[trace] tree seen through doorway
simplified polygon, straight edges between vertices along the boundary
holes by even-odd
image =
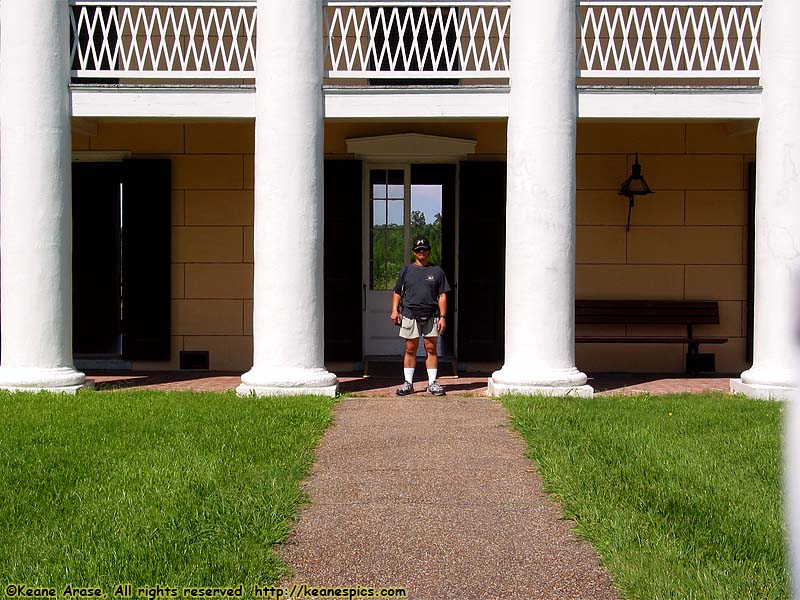
[[[403,267],[413,260],[413,254],[403,261],[404,249],[403,228],[391,225],[375,225],[372,233],[373,279],[373,290],[393,290],[397,278]],[[436,213],[432,223],[427,223],[424,211],[414,210],[410,216],[410,232],[412,243],[414,239],[420,236],[426,236],[431,244],[430,262],[434,264],[441,264],[442,246],[442,213]]]

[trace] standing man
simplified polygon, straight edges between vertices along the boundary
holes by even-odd
[[[429,262],[431,246],[427,237],[417,237],[413,245],[415,262],[404,267],[396,282],[392,302],[391,320],[400,326],[399,336],[405,339],[404,368],[404,384],[395,391],[397,395],[404,396],[413,393],[413,376],[416,364],[416,356],[420,336],[423,337],[426,354],[426,364],[428,375],[427,391],[436,396],[446,395],[444,389],[437,383],[438,363],[437,344],[438,336],[446,330],[447,298],[446,293],[451,290],[445,274],[441,268]]]

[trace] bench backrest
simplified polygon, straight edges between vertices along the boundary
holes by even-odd
[[[718,303],[714,301],[665,301],[643,300],[576,300],[576,324],[681,324],[685,325],[702,324],[719,324],[719,314]]]

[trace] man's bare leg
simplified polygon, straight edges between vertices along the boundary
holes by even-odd
[[[428,337],[424,338],[423,337],[426,354],[426,369],[438,369],[438,362],[437,345],[438,337]]]
[[[428,386],[427,390],[432,394],[436,396],[441,396],[445,395],[444,389],[440,386],[436,380],[438,372],[438,362],[437,345],[438,337],[431,337],[429,338],[424,338],[424,343],[426,354],[426,366],[428,373]]]
[[[404,368],[416,368],[416,355],[419,343],[419,337],[414,339],[405,339],[405,351],[403,361]],[[426,349],[427,351],[427,344]]]
[[[398,396],[405,396],[414,392],[412,383],[414,370],[416,365],[416,354],[419,343],[419,338],[405,340],[405,350],[403,358],[404,374],[404,382],[402,386],[395,391]]]

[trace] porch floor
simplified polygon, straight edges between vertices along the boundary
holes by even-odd
[[[120,389],[144,389],[210,391],[223,391],[235,389],[240,383],[240,373],[199,371],[115,372],[103,371],[87,371],[87,378],[94,381],[99,390]],[[639,393],[662,394],[687,392],[694,393],[713,391],[730,392],[730,378],[738,375],[712,375],[704,377],[688,377],[678,374],[599,373],[590,375],[588,382],[598,394],[635,394]],[[362,377],[360,373],[339,374],[340,392],[357,396],[373,397],[394,395],[394,391],[400,383],[400,377]],[[487,374],[463,374],[458,377],[442,377],[438,379],[450,396],[487,396]],[[416,394],[424,394],[425,383],[420,379],[414,381]]]

